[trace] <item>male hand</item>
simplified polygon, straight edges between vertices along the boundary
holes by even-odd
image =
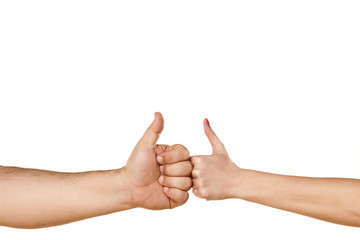
[[[126,178],[130,187],[132,195],[132,202],[133,207],[139,207],[156,210],[173,208],[181,205],[185,203],[189,196],[187,191],[190,190],[192,182],[190,177],[192,169],[189,152],[183,145],[175,145],[171,146],[165,145],[156,145],[157,141],[164,126],[164,121],[161,113],[155,113],[155,119],[135,147],[124,169]],[[159,165],[157,161],[162,164],[169,164],[162,167],[162,171],[168,172],[169,171],[174,178],[170,177],[160,178],[161,174]],[[162,179],[164,179],[165,187],[161,186]]]
[[[205,133],[209,140],[213,150],[213,155],[206,155],[192,156],[191,161],[194,167],[192,172],[193,184],[193,192],[197,197],[209,200],[217,200],[235,197],[237,188],[236,181],[239,175],[240,169],[231,160],[224,146],[210,126],[209,122],[206,118],[203,123]]]

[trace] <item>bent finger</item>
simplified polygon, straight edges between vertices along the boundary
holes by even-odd
[[[164,194],[170,198],[170,207],[173,208],[182,205],[188,200],[189,196],[188,192],[184,191],[181,190],[176,188],[172,188],[164,187],[163,190]]]
[[[176,188],[178,189],[187,191],[191,189],[192,185],[192,179],[189,177],[170,177],[162,175],[159,179],[159,182],[162,186],[172,188]]]
[[[174,163],[187,160],[190,158],[190,154],[189,152],[184,146],[177,144],[178,145],[173,145],[170,150],[163,153],[157,156],[158,163],[161,164],[167,164]]]
[[[189,161],[182,161],[177,163],[161,165],[160,168],[160,170],[163,175],[175,177],[186,177],[190,176],[193,169],[193,166],[191,162]]]

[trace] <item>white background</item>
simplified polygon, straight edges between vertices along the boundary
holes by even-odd
[[[195,1],[87,1],[0,1],[0,164],[64,171],[78,171],[119,168],[125,164],[133,147],[152,120],[154,111],[161,111],[165,118],[165,128],[159,142],[169,144],[182,143],[194,154],[209,154],[211,150],[202,129],[202,119],[207,117],[227,148],[232,160],[241,167],[292,175],[360,178],[360,96],[360,7],[358,1]],[[191,194],[188,203],[174,210],[154,211],[139,209],[126,211],[53,228],[34,230],[22,230],[0,227],[0,239],[100,239],[168,239],[319,239],[359,239],[360,229],[332,224],[239,200],[210,201],[200,200]]]

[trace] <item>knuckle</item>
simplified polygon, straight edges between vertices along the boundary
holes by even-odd
[[[173,149],[185,147],[183,145],[179,144],[173,144],[172,147]]]
[[[185,192],[183,202],[184,203],[189,199],[189,195],[188,192]]]
[[[199,171],[195,169],[193,169],[191,173],[192,176],[194,177],[198,177],[199,175]]]
[[[185,164],[184,168],[186,172],[186,174],[190,174],[192,172],[193,168],[193,166],[191,162],[190,161],[186,161]]]
[[[209,194],[207,190],[203,188],[201,188],[200,190],[199,188],[199,193],[202,198],[208,198],[209,196]]]
[[[187,160],[190,156],[190,153],[188,149],[186,147],[182,147],[184,148],[183,153],[184,151],[184,155],[186,158]]]
[[[189,152],[188,150],[184,145],[180,144],[174,144],[173,146],[172,144],[172,149],[178,149]]]
[[[199,193],[198,189],[193,189],[192,191],[194,195],[200,198],[202,197],[200,196]]]
[[[202,158],[197,156],[193,157],[191,157],[191,161],[193,164],[194,165],[200,165],[200,164],[202,160]]]
[[[186,189],[189,190],[191,189],[193,183],[192,182],[191,178],[187,178],[186,181],[185,186],[186,184]]]
[[[190,156],[189,152],[186,150],[187,151],[182,151],[182,160],[188,160]]]
[[[190,154],[187,148],[184,146],[180,144],[176,144],[171,146],[173,147],[170,149],[175,150],[182,153],[184,156],[189,156]]]
[[[178,152],[179,150],[179,156],[183,159],[181,160],[185,160],[189,159],[190,155],[190,153],[186,147],[182,145],[179,144],[178,143],[176,148]]]
[[[190,162],[192,161],[186,161],[185,162],[184,161],[185,167],[190,168],[192,169],[193,167],[192,163]]]
[[[188,199],[188,193],[186,192],[182,192],[184,193],[179,194],[178,199],[177,199],[179,204],[181,205],[185,203]]]

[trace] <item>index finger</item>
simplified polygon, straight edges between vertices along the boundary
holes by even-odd
[[[177,144],[172,146],[168,150],[162,153],[157,156],[157,160],[159,164],[166,164],[175,163],[177,162],[189,160],[190,156],[190,154],[186,147],[182,146],[184,145]]]

